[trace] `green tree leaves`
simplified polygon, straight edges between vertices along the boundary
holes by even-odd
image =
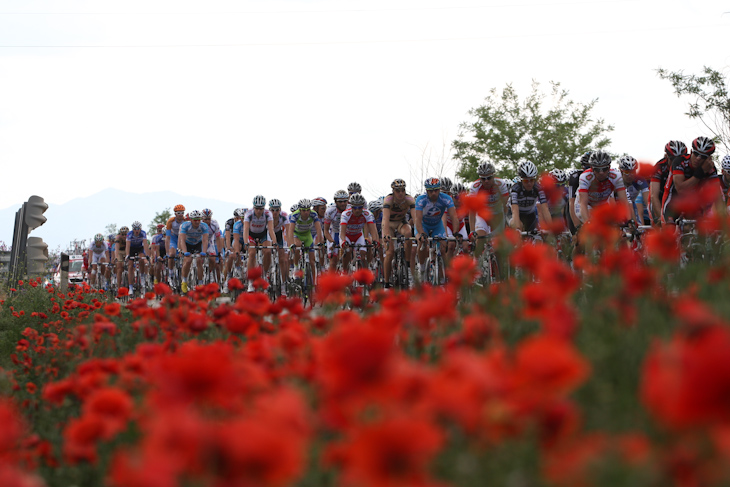
[[[726,151],[730,152],[730,98],[728,98],[728,85],[724,74],[709,67],[705,66],[701,75],[685,75],[682,71],[674,72],[659,68],[657,72],[660,78],[669,81],[678,97],[686,96],[693,100],[689,102],[689,111],[685,114],[690,118],[700,120],[712,134],[716,143],[724,145]]]
[[[466,180],[476,179],[476,168],[481,161],[492,160],[501,176],[513,176],[520,162],[530,161],[536,164],[540,173],[554,167],[565,168],[573,165],[583,152],[589,149],[603,149],[611,143],[607,135],[615,127],[605,124],[603,119],[594,120],[592,114],[597,98],[586,104],[570,100],[568,91],[561,89],[560,84],[552,81],[550,94],[539,92],[539,82],[533,81],[531,93],[522,101],[510,83],[500,92],[494,87],[482,105],[469,111],[473,121],[461,123],[458,138],[451,143],[460,166],[457,175]]]

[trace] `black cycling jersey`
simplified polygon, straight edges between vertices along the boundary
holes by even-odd
[[[584,169],[580,169],[575,172],[570,176],[568,184],[569,188],[569,199],[577,198],[578,192],[579,180],[581,175],[584,171]]]
[[[520,214],[534,213],[537,203],[545,204],[547,200],[544,192],[536,182],[530,191],[526,190],[521,182],[513,185],[510,191],[510,205],[518,205]]]

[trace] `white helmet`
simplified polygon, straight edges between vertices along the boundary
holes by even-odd
[[[637,163],[636,159],[628,155],[623,155],[620,159],[618,164],[621,171],[631,172],[636,169]]]
[[[727,156],[724,156],[721,162],[721,167],[723,171],[725,171],[730,172],[730,155],[725,155]]]
[[[264,196],[260,195],[258,195],[253,198],[253,207],[256,208],[265,208],[266,204],[266,200]]]
[[[563,183],[567,181],[568,177],[568,176],[564,170],[559,168],[555,168],[550,171],[550,175],[554,178],[557,183]]]
[[[526,161],[521,163],[518,167],[518,173],[521,178],[536,178],[538,173],[537,168],[535,164],[529,161]]]

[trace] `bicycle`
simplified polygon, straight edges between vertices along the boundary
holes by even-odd
[[[289,295],[295,295],[301,298],[305,306],[309,303],[311,304],[312,297],[312,293],[315,283],[315,279],[310,258],[310,253],[315,249],[312,247],[297,246],[293,245],[290,248],[294,251],[299,251],[303,254],[300,257],[299,263],[295,266],[294,277],[290,284]]]
[[[445,242],[449,238],[440,237],[426,237],[424,240],[428,242],[428,256],[421,271],[422,273],[422,282],[427,282],[434,286],[442,285],[445,281],[445,266],[443,257],[441,251],[441,242]]]
[[[493,283],[497,283],[500,278],[500,268],[495,250],[493,246],[491,237],[487,235],[482,236],[478,235],[474,239],[487,239],[482,253],[479,257],[477,264],[477,266],[480,271],[479,275],[475,283],[479,286],[486,287]]]
[[[395,246],[393,259],[392,263],[390,280],[392,285],[402,290],[409,289],[410,287],[410,270],[405,255],[405,246],[407,241],[409,246],[417,239],[413,237],[407,238],[399,235],[398,237],[388,240],[387,245],[390,245],[392,241],[395,241]]]

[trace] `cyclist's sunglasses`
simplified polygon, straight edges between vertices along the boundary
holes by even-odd
[[[702,154],[696,152],[692,152],[694,153],[692,154],[701,160],[705,160],[710,156]]]
[[[183,211],[176,211],[175,214],[178,215],[183,215],[186,213]]]
[[[490,177],[480,177],[479,179],[483,181],[489,181],[493,179],[493,176],[488,176]]]
[[[363,209],[364,206],[362,205],[358,205],[360,206],[351,206],[351,209],[356,210]]]
[[[605,167],[603,168],[594,168],[593,171],[597,173],[602,173],[611,171],[609,167]]]
[[[311,211],[311,208],[307,207],[305,208],[299,208],[300,211]]]

